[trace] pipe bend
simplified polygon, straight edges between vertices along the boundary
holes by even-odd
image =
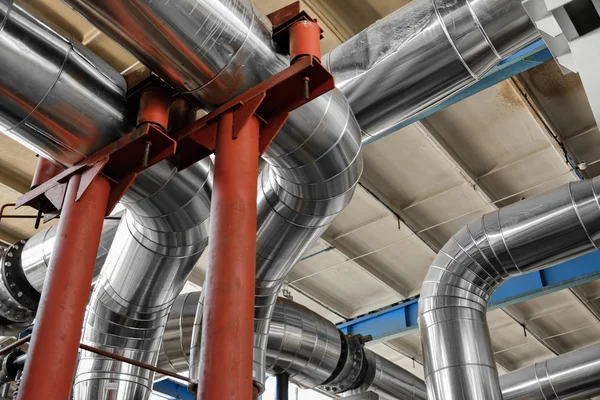
[[[421,289],[419,304],[419,327],[422,343],[427,390],[430,399],[461,399],[465,400],[486,399],[502,399],[486,318],[487,306],[490,298],[499,285],[512,277],[551,265],[560,261],[597,249],[600,232],[600,204],[597,196],[600,180],[572,182],[548,193],[515,203],[488,214],[468,224],[449,240],[434,260]]]

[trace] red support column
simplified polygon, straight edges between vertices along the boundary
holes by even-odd
[[[110,191],[110,184],[106,179],[100,176],[95,177],[78,202],[76,198],[81,180],[81,174],[71,176],[67,187],[53,251],[37,315],[27,361],[18,395],[18,400],[68,400],[70,395],[81,335],[85,311],[90,291],[98,246]]]
[[[31,187],[33,189],[62,172],[65,168],[47,159],[40,155],[37,163],[35,172],[32,180]]]
[[[202,329],[201,361],[199,370],[197,400],[250,400],[253,396],[252,360],[253,354],[254,299],[256,256],[257,183],[259,150],[259,121],[251,116],[234,140],[233,136],[233,112],[227,112],[220,117],[216,141],[214,182],[211,205],[210,258],[205,287],[206,293]]]

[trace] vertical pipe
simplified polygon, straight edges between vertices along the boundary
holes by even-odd
[[[42,294],[23,378],[17,399],[22,400],[44,399],[49,400],[65,400],[69,398],[77,357],[85,311],[90,291],[95,262],[110,190],[110,183],[104,178],[97,175],[77,202],[76,198],[82,175],[74,175],[69,180],[48,273]]]
[[[252,398],[253,323],[254,291],[256,260],[257,191],[259,122],[255,117],[250,117],[235,139],[233,135],[233,112],[227,112],[220,118],[216,142],[214,185],[211,205],[210,256],[205,287],[206,295],[203,318],[201,351],[197,398],[201,400],[243,400]]]
[[[285,372],[276,375],[276,393],[275,400],[288,400],[289,394],[289,375]]]

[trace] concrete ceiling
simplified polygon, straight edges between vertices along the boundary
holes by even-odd
[[[577,162],[586,162],[589,166],[582,174],[589,178],[600,174],[600,135],[578,76],[573,74],[564,76],[552,61],[501,83],[365,147],[363,178],[352,202],[290,274],[286,288],[296,300],[335,322],[355,317],[418,294],[425,275],[438,249],[467,222],[497,208],[546,191],[578,178],[565,159],[565,151]],[[570,290],[565,290],[490,312],[488,316],[496,359],[501,374],[598,341],[600,337],[600,282],[590,282]],[[405,0],[304,0],[302,5],[320,20],[325,29],[324,53],[369,25],[405,4]],[[24,0],[27,6],[45,19],[63,28],[124,74],[140,73],[144,68],[128,53],[57,0]],[[12,203],[27,190],[36,164],[35,154],[0,134],[0,203]],[[372,346],[373,350],[422,377],[422,357],[418,335],[412,334]],[[32,220],[0,221],[0,240],[10,243],[35,233]],[[287,4],[289,0],[256,0],[255,4],[265,15]],[[207,259],[205,253],[190,279],[194,284],[202,285]],[[18,212],[32,215],[31,209]]]

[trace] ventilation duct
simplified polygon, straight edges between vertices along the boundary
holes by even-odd
[[[419,304],[419,326],[424,357],[425,379],[430,399],[478,399],[501,400],[502,396],[492,352],[486,317],[487,305],[492,294],[500,284],[511,277],[542,268],[597,249],[600,238],[600,209],[598,196],[600,179],[570,183],[546,194],[518,202],[485,215],[462,228],[440,251],[434,261],[422,286]]]
[[[270,319],[281,284],[301,255],[318,239],[328,226],[350,201],[362,169],[360,129],[344,96],[336,89],[293,112],[264,155],[268,165],[259,176],[258,211],[256,303],[255,312],[255,361],[254,374],[257,386],[262,387],[265,371],[264,361]],[[218,105],[287,67],[288,57],[277,53],[268,28],[249,0],[220,1],[190,0],[175,2],[162,2],[67,0],[68,4],[127,49],[151,69],[189,97],[208,107]]]

